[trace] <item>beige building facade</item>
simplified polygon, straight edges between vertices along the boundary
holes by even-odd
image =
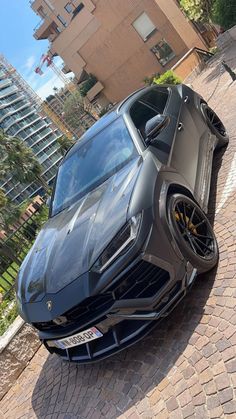
[[[87,94],[91,101],[95,101],[100,95],[104,106],[108,102],[114,103],[119,101],[134,90],[142,86],[144,78],[155,73],[162,73],[170,68],[193,47],[206,49],[206,45],[200,35],[186,19],[177,5],[175,0],[83,0],[83,3],[79,0],[33,0],[32,5],[33,10],[43,18],[35,31],[34,35],[36,39],[48,39],[50,43],[50,54],[60,56],[65,64],[65,72],[73,71],[78,81],[85,73],[95,75],[99,83],[92,88],[96,95]]]

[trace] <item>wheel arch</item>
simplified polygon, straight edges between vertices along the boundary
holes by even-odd
[[[198,203],[193,195],[191,191],[182,185],[175,183],[171,184],[170,184],[167,191],[167,197],[175,193],[180,193],[187,196],[198,204]]]

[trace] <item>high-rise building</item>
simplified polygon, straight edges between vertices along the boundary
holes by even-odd
[[[79,82],[91,73],[98,81],[87,93],[87,99],[96,105],[106,106],[109,102],[113,103],[117,102],[136,89],[142,86],[144,78],[155,73],[162,73],[171,68],[193,47],[206,49],[206,45],[200,33],[184,16],[175,0],[43,0],[30,0],[31,6],[41,19],[34,32],[34,37],[38,40],[48,39],[50,43],[49,53],[53,56],[59,55],[65,63],[64,72],[72,71]]]
[[[43,111],[42,106],[42,102],[14,68],[10,65],[4,57],[0,54],[0,127],[10,136],[16,137],[22,140],[33,152],[41,165],[43,170],[42,175],[43,179],[50,185],[52,183],[56,173],[57,167],[62,157],[57,140],[63,133],[57,128]],[[0,179],[0,187],[4,189],[7,196],[15,203],[19,204],[26,199],[39,193],[41,188],[40,184],[36,182],[27,185],[23,185],[13,180],[10,173],[5,179]]]

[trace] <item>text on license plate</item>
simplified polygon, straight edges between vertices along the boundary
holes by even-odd
[[[65,349],[83,344],[89,341],[94,340],[98,338],[103,336],[103,335],[96,327],[92,327],[92,328],[86,330],[69,337],[54,341],[54,344],[58,347],[62,349]]]

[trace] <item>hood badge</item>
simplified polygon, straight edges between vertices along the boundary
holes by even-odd
[[[51,311],[52,309],[52,301],[48,301],[46,302],[48,310]]]

